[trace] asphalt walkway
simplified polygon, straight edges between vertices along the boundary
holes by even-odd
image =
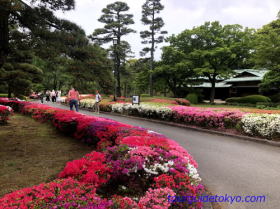
[[[272,146],[225,136],[215,135],[177,127],[160,124],[153,122],[107,114],[102,114],[98,115],[88,111],[81,111],[81,113],[108,118],[125,123],[146,128],[163,134],[179,143],[186,148],[199,164],[199,172],[204,183],[214,195],[237,195],[244,196],[265,195],[266,198],[264,203],[247,203],[243,202],[237,203],[222,203],[223,208],[238,209],[280,209],[280,148]],[[62,105],[49,103],[50,105],[65,109],[67,107]]]

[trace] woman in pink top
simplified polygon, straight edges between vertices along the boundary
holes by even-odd
[[[73,86],[71,90],[69,90],[68,94],[68,98],[70,106],[70,110],[73,110],[73,106],[75,106],[76,111],[78,112],[78,105],[80,97],[79,92],[74,89],[74,88]]]

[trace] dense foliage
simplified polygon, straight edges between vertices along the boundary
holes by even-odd
[[[149,90],[150,96],[153,96],[153,82],[154,60],[154,56],[155,50],[157,47],[156,45],[163,42],[164,40],[164,34],[167,34],[167,31],[163,31],[161,30],[164,25],[164,22],[162,18],[157,15],[164,9],[164,7],[161,3],[160,0],[146,0],[142,7],[142,16],[141,20],[143,24],[149,26],[148,30],[141,31],[140,34],[141,38],[143,39],[142,44],[149,44],[150,46],[143,48],[143,50],[139,53],[143,56],[147,54],[148,53],[150,53],[150,64],[149,83]]]
[[[249,95],[251,96],[238,97],[234,97],[226,99],[226,102],[229,103],[243,103],[252,104],[256,104],[260,102],[263,103],[267,103],[271,102],[270,98],[266,97],[267,96],[257,95]]]
[[[277,19],[266,25],[257,32],[256,46],[256,50],[254,60],[257,66],[266,68],[270,70],[265,76],[260,87],[262,92],[268,94],[278,93],[280,90],[280,52],[279,46],[280,42],[280,19]]]
[[[115,3],[109,4],[102,11],[103,15],[97,20],[104,24],[104,28],[100,28],[96,29],[91,36],[90,36],[92,40],[96,41],[97,43],[104,44],[104,43],[113,42],[112,53],[112,57],[114,58],[115,62],[114,71],[114,75],[116,79],[116,94],[119,98],[121,95],[121,68],[123,67],[125,59],[130,48],[129,43],[123,40],[122,40],[127,34],[135,32],[133,29],[129,28],[129,25],[134,24],[133,15],[126,13],[129,9],[129,6],[125,2],[117,1]],[[117,41],[115,43],[112,41]]]
[[[165,47],[163,51],[162,60],[163,64],[161,68],[159,68],[169,83],[173,82],[171,88],[177,88],[189,86],[198,79],[195,78],[199,75],[202,80],[208,80],[211,85],[211,90],[210,101],[213,102],[215,95],[215,85],[219,77],[220,78],[225,78],[231,74],[233,69],[247,68],[252,65],[249,60],[250,56],[250,51],[253,47],[252,43],[254,30],[246,28],[245,29],[239,25],[226,25],[222,26],[218,21],[213,22],[208,22],[192,29],[188,29],[177,35],[174,35],[169,38],[170,46]],[[178,73],[182,76],[176,77]]]

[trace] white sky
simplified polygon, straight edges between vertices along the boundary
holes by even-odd
[[[280,9],[280,0],[161,0],[162,3],[165,7],[160,16],[164,19],[165,25],[163,29],[168,31],[168,35],[177,34],[186,29],[191,29],[192,27],[201,25],[206,21],[213,21],[217,20],[224,24],[239,24],[246,27],[260,28],[262,26],[276,19],[277,14]],[[76,6],[75,10],[63,13],[57,13],[59,17],[70,20],[81,26],[86,31],[87,35],[91,34],[96,28],[103,27],[103,24],[99,23],[98,19],[102,14],[101,10],[106,7],[107,4],[115,2],[115,0],[76,0]],[[125,37],[125,40],[129,42],[132,48],[135,53],[135,57],[140,58],[139,53],[144,46],[141,43],[139,32],[146,28],[141,22],[141,7],[146,0],[122,0],[128,4],[130,8],[129,13],[133,14],[135,23],[132,28],[138,32]],[[156,52],[156,59],[160,59],[161,52],[160,45]]]

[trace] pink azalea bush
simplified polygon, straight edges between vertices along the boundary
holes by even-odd
[[[171,106],[170,109],[174,112],[174,116],[173,117],[175,121],[182,122],[186,124],[199,126],[203,127],[220,128],[233,128],[235,127],[237,123],[241,121],[242,117],[245,113],[238,110],[218,110],[218,111],[213,108],[205,108],[193,107],[175,106]]]
[[[9,117],[13,112],[12,108],[8,106],[6,106],[0,105],[0,124],[6,124],[9,119]]]
[[[0,199],[0,208],[88,208],[112,209],[117,208],[126,209],[130,208],[141,209],[152,208],[156,209],[175,208],[202,208],[201,202],[191,202],[173,203],[168,201],[168,196],[181,195],[191,195],[196,197],[202,194],[204,190],[197,172],[197,164],[188,152],[177,143],[160,134],[141,128],[121,123],[108,119],[89,116],[71,111],[54,108],[45,105],[26,102],[6,101],[0,100],[1,104],[14,106],[16,110],[43,122],[50,122],[58,130],[92,146],[95,150],[81,158],[68,162],[64,168],[58,175],[58,180],[19,190],[6,195]]]

